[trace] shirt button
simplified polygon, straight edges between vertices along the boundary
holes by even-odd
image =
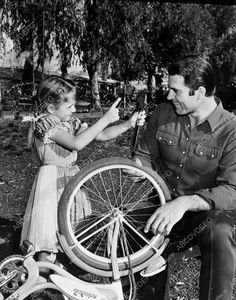
[[[189,128],[190,126],[188,123],[187,127]]]
[[[186,138],[187,142],[189,139],[190,138]]]
[[[173,187],[173,191],[176,191],[175,187],[174,189]]]
[[[202,155],[203,153],[201,150],[200,154]]]
[[[179,179],[181,177],[178,176],[175,178]]]
[[[213,154],[210,156],[214,157],[216,155]]]
[[[184,165],[182,164],[178,165],[181,167]]]
[[[181,153],[185,154],[187,152],[184,151]]]

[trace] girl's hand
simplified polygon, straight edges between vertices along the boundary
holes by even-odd
[[[132,128],[134,128],[136,125],[137,123],[137,126],[143,126],[145,122],[146,114],[145,110],[140,112],[135,112],[131,117],[129,120],[130,123]]]
[[[73,127],[73,129],[76,131],[80,128],[81,124],[81,123],[80,119],[76,118],[74,118],[71,120]]]
[[[77,133],[78,134],[79,134],[88,128],[88,124],[85,122],[83,123],[82,123],[80,128]]]
[[[107,121],[109,124],[114,122],[118,120],[119,120],[119,108],[117,108],[117,106],[121,100],[121,98],[118,98],[113,104],[109,110],[105,113],[104,117]]]

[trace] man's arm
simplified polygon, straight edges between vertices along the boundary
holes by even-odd
[[[148,231],[151,229],[154,233],[161,232],[169,234],[172,228],[183,216],[186,211],[203,211],[212,209],[221,210],[236,210],[236,138],[234,138],[235,134],[231,132],[231,135],[225,145],[219,164],[218,171],[218,175],[216,179],[216,186],[211,188],[207,188],[196,191],[194,195],[181,196],[169,202],[158,208],[155,212],[149,219],[144,230]]]
[[[232,124],[234,127],[229,136],[220,159],[218,169],[218,174],[216,180],[216,186],[211,188],[201,189],[195,192],[198,195],[203,198],[209,203],[217,210],[236,210],[236,132],[234,128],[236,125],[234,121]]]

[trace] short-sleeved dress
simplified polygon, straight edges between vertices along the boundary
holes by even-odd
[[[35,122],[34,137],[37,151],[41,164],[33,184],[25,213],[21,237],[21,243],[25,240],[30,241],[33,245],[36,252],[41,251],[58,252],[58,242],[56,232],[58,228],[57,215],[58,202],[63,191],[70,178],[74,176],[80,169],[76,164],[77,156],[77,151],[71,151],[53,142],[49,137],[56,131],[63,130],[75,135],[81,123],[78,119],[74,119],[73,122],[61,122],[56,116],[44,115]],[[77,195],[76,204],[76,210],[79,218],[82,218],[90,214],[91,208],[84,191],[80,191]]]

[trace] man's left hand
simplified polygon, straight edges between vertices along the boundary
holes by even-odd
[[[148,220],[144,231],[147,232],[151,229],[154,235],[155,234],[159,234],[157,233],[168,235],[170,232],[173,226],[182,218],[184,214],[188,209],[187,205],[188,199],[188,198],[192,196],[181,196],[172,201],[167,203],[160,206]]]

